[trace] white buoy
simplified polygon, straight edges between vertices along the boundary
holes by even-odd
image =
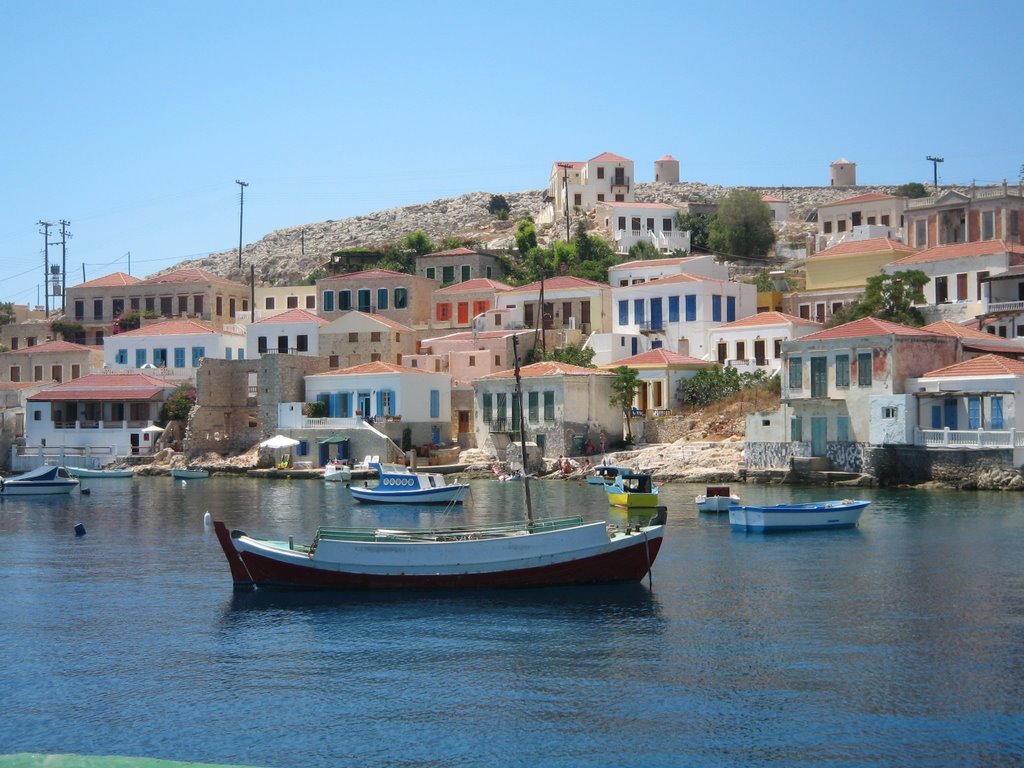
[[[205,514],[203,519],[204,527],[210,527],[212,524],[212,518],[211,514],[208,510]]]
[[[183,479],[181,481],[181,485],[184,486],[188,485],[187,484],[187,481]]]

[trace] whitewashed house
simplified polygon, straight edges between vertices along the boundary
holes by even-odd
[[[249,359],[254,359],[266,353],[293,354],[316,356],[320,354],[319,347],[320,329],[328,325],[329,321],[303,309],[289,309],[277,314],[271,315],[252,323],[247,327],[246,342],[246,354]]]
[[[881,193],[867,193],[819,206],[817,210],[818,229],[817,250],[824,250],[854,239],[889,238],[904,242],[903,215],[907,207],[907,198]]]
[[[88,467],[102,466],[120,456],[149,451],[158,432],[146,431],[158,419],[161,408],[175,389],[181,382],[155,377],[140,371],[128,373],[106,373],[92,374],[46,388],[27,397],[25,426],[27,457],[33,467],[43,463],[43,458],[63,457],[69,465],[80,459]],[[22,465],[13,468],[26,469],[30,467]]]
[[[662,347],[681,354],[710,360],[713,352],[707,347],[709,329],[756,313],[757,293],[754,285],[685,274],[679,274],[648,282],[612,288],[613,333],[647,335],[650,339],[650,348]]]
[[[719,363],[733,367],[744,373],[760,369],[770,374],[780,372],[782,360],[782,344],[789,340],[810,334],[822,329],[821,324],[780,312],[771,311],[754,314],[709,330],[708,346]]]
[[[110,370],[123,371],[134,369],[163,369],[168,375],[195,380],[195,372],[204,357],[228,360],[245,359],[246,335],[215,328],[199,321],[188,319],[170,319],[104,338],[104,366]]]
[[[635,194],[634,166],[633,161],[609,152],[605,152],[587,161],[566,161],[553,163],[549,178],[547,198],[551,206],[543,219],[561,221],[565,216],[567,211],[581,213],[590,212],[601,202],[633,202]]]
[[[608,269],[609,285],[618,287],[656,280],[680,274],[686,274],[703,277],[725,280],[729,278],[728,266],[715,260],[714,256],[708,254],[680,257],[669,257],[657,259],[634,260],[614,265]]]
[[[1024,464],[1024,407],[1018,408],[1018,401],[1024,405],[1024,361],[988,354],[928,372],[908,382],[908,387],[916,396],[916,417],[915,444],[929,448],[945,449],[952,448],[1001,448],[1013,450],[1013,466]]]
[[[528,327],[537,327],[540,314],[540,302],[542,287],[544,302],[544,328],[549,329],[565,329],[578,330],[584,333],[601,333],[611,329],[611,292],[608,285],[569,275],[560,275],[543,281],[543,287],[540,281],[513,288],[495,295],[496,309],[513,309],[521,313],[523,323]]]
[[[608,202],[598,205],[597,219],[611,239],[615,250],[619,253],[627,253],[634,244],[645,241],[664,253],[671,253],[675,251],[690,251],[690,233],[680,228],[678,222],[679,208],[667,204],[630,202]]]

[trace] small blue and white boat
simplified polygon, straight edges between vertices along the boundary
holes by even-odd
[[[856,526],[863,510],[870,502],[861,500],[852,500],[846,499],[797,504],[782,504],[771,506],[729,506],[729,520],[732,529],[761,532],[845,528]]]
[[[443,475],[435,473],[413,473],[404,465],[370,463],[370,467],[378,471],[379,480],[376,486],[367,486],[351,485],[349,489],[353,497],[358,501],[372,503],[441,504],[461,504],[469,488],[469,484],[448,484]]]
[[[62,467],[51,465],[44,465],[23,474],[6,478],[0,478],[0,496],[56,495],[67,494],[79,485],[79,481],[69,476],[68,472]]]

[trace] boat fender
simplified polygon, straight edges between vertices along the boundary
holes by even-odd
[[[81,537],[86,535],[86,530],[84,524],[78,522],[74,527],[75,537]]]

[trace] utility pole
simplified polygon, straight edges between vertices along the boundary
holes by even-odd
[[[248,186],[247,182],[237,180],[234,182],[240,186],[240,206],[239,229],[238,265],[239,269],[242,270],[242,253],[243,221],[244,199],[244,189]]]
[[[49,261],[48,256],[49,236],[48,232],[50,227],[54,226],[52,222],[40,220],[36,223],[43,228],[39,231],[44,237],[44,277],[43,284],[45,300],[45,317],[49,319]]]
[[[66,252],[66,247],[67,239],[71,239],[72,235],[67,229],[72,222],[60,219],[61,231],[62,260],[61,279],[61,309],[62,313],[66,312]]]
[[[568,163],[559,163],[558,166],[563,169],[564,204],[565,208],[565,214],[566,234],[567,242],[571,240],[570,233],[569,198],[568,200],[568,181],[567,174],[570,164]]]
[[[937,194],[938,189],[937,176],[937,168],[938,164],[944,162],[944,158],[929,155],[925,159],[933,163],[933,177],[934,189]]]

